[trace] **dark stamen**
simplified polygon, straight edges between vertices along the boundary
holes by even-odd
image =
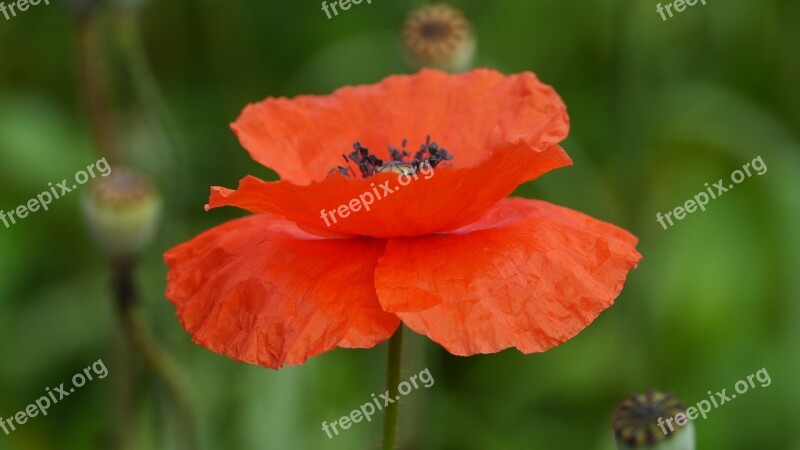
[[[435,168],[439,163],[453,159],[446,149],[440,148],[436,142],[432,142],[429,134],[424,144],[421,145],[419,150],[409,162],[410,153],[406,149],[407,139],[403,139],[400,150],[392,146],[387,147],[392,160],[387,162],[370,153],[369,149],[362,146],[360,142],[355,142],[353,146],[354,150],[348,155],[342,155],[347,165],[338,167],[332,170],[346,176],[356,176],[351,163],[355,163],[364,179],[378,173],[390,171],[399,173],[410,174],[417,173],[425,165]]]

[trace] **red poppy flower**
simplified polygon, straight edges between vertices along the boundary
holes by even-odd
[[[204,232],[164,254],[170,268],[166,295],[176,307],[182,324],[198,344],[234,359],[272,368],[301,364],[310,357],[338,347],[369,348],[389,338],[401,322],[457,355],[493,353],[513,346],[525,353],[544,351],[573,337],[615,301],[629,272],[641,258],[635,249],[637,238],[625,230],[569,209],[536,200],[506,197],[520,184],[572,162],[558,143],[566,137],[570,125],[565,106],[555,91],[530,73],[508,76],[481,68],[458,76],[428,69],[412,76],[392,76],[375,85],[343,88],[328,96],[301,96],[293,99],[273,98],[248,106],[231,127],[254,159],[278,172],[282,181],[268,182],[245,176],[237,190],[213,187],[208,207],[236,206],[255,213]],[[391,148],[407,138],[421,151]]]

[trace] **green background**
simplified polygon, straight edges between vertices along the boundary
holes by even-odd
[[[468,358],[454,357],[429,341],[408,331],[403,378],[429,367],[435,386],[409,394],[401,410],[403,449],[481,450],[510,449],[613,449],[609,423],[614,407],[628,395],[654,387],[674,392],[691,405],[765,367],[773,384],[753,389],[695,423],[699,449],[800,449],[800,275],[800,4],[795,0],[710,0],[663,22],[653,1],[453,0],[469,17],[478,39],[477,64],[512,73],[529,70],[556,88],[568,106],[573,129],[564,146],[576,163],[519,188],[517,194],[568,206],[627,228],[639,237],[643,260],[615,304],[574,339],[544,354],[522,355],[515,350]],[[228,126],[246,104],[270,96],[327,93],[342,85],[375,82],[390,74],[415,72],[402,55],[399,31],[414,2],[372,0],[328,20],[317,1],[233,0],[157,0],[105,4],[93,18],[100,62],[106,66],[114,113],[108,116],[125,159],[157,182],[168,203],[158,237],[145,253],[136,276],[148,326],[183,368],[202,449],[377,449],[381,422],[361,423],[330,441],[320,429],[322,420],[333,421],[383,391],[386,344],[371,350],[336,350],[278,372],[237,363],[192,344],[163,295],[166,283],[162,251],[243,212],[232,208],[203,212],[210,185],[234,186],[246,173],[274,180],[275,174],[249,159]],[[8,436],[0,434],[0,449],[112,449],[119,388],[127,377],[134,382],[136,401],[128,413],[134,449],[177,449],[176,416],[164,388],[137,357],[126,367],[110,292],[108,263],[87,238],[79,212],[80,193],[73,193],[0,233],[0,416],[8,417],[101,357],[111,376],[91,383]],[[98,159],[79,82],[77,23],[63,2],[52,0],[0,24],[0,209],[11,209]],[[769,172],[751,178],[666,231],[656,222],[656,212],[667,212],[760,155]]]

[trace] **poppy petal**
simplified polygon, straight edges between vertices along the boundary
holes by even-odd
[[[406,325],[443,346],[451,353],[461,355],[495,352],[515,346],[523,353],[542,352],[571,338],[591,323],[602,311],[610,306],[621,290],[628,272],[638,264],[642,256],[635,250],[636,238],[626,231],[573,210],[534,200],[510,198],[499,203],[475,224],[450,234],[390,240],[376,270],[376,288],[381,305],[388,312],[397,314]]]
[[[376,84],[342,88],[327,96],[300,96],[293,99],[271,98],[247,106],[232,126],[242,145],[256,161],[276,171],[282,179],[298,184],[307,184],[325,179],[331,169],[342,164],[341,154],[351,152],[353,143],[358,141],[378,155],[388,159],[387,145],[397,146],[408,137],[412,154],[427,135],[456,155],[459,168],[473,166],[497,149],[522,140],[532,146],[561,142],[568,132],[569,122],[565,105],[553,88],[542,83],[530,72],[508,76],[490,69],[479,69],[456,75],[426,69],[414,75],[391,76]]]
[[[253,215],[218,226],[167,252],[164,258],[170,267],[166,295],[176,307],[182,324],[197,343],[233,359],[276,369],[282,366],[302,364],[307,358],[338,347],[369,348],[389,338],[400,323],[398,318],[381,310],[374,291],[374,267],[386,243],[380,241],[360,238],[342,239],[324,239],[307,234],[290,223],[269,215]]]
[[[367,179],[346,177],[334,172],[324,181],[302,186],[285,181],[268,183],[250,176],[243,179],[237,190],[213,187],[207,209],[228,205],[241,207],[255,213],[274,213],[296,223],[305,230],[316,234],[336,233],[384,238],[420,235],[457,229],[478,220],[491,206],[513,192],[519,184],[535,179],[547,171],[571,164],[571,160],[560,146],[554,143],[538,149],[520,141],[505,148],[492,157],[473,167],[441,167],[416,174],[416,178],[404,178],[392,173],[380,173]],[[365,210],[368,195],[373,201]]]

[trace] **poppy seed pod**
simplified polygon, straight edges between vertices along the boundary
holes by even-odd
[[[431,67],[454,72],[466,70],[471,66],[476,49],[476,42],[471,30],[470,24],[460,11],[446,4],[439,4],[425,6],[412,12],[406,22],[403,31],[403,41],[408,57],[416,64],[422,67]]]
[[[615,435],[616,446],[620,450],[646,449],[653,450],[695,450],[694,428],[691,422],[675,420],[677,414],[684,415],[687,409],[672,393],[665,393],[652,389],[644,393],[632,395],[620,404],[615,410],[611,425]]]
[[[84,218],[92,240],[106,253],[112,257],[133,257],[150,243],[156,230],[161,211],[161,199],[155,188],[137,173],[129,169],[117,169],[106,177],[95,180],[87,194],[83,196],[82,208]]]

